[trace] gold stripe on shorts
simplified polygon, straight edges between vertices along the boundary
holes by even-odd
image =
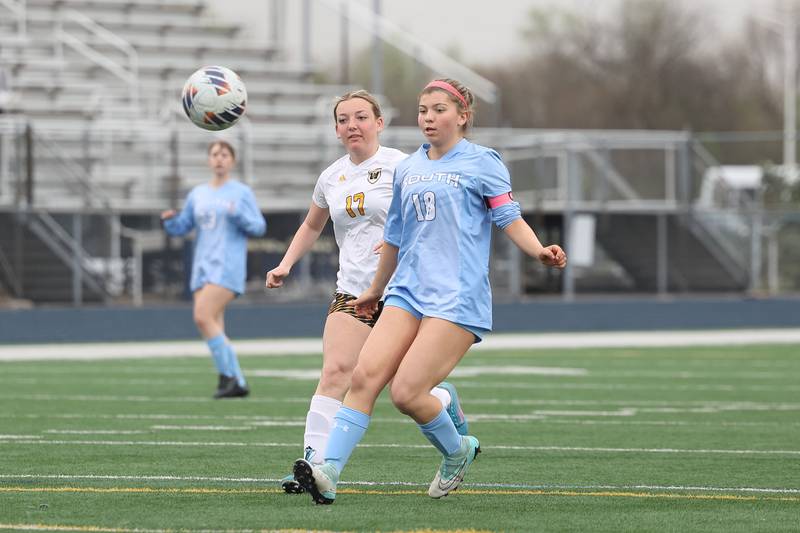
[[[383,308],[383,301],[379,302],[377,311],[371,319],[356,315],[355,308],[347,304],[356,298],[354,296],[342,293],[335,293],[334,298],[330,305],[328,312],[329,315],[335,312],[341,312],[353,317],[365,324],[373,328]]]

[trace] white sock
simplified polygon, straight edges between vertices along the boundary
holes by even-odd
[[[313,455],[307,459],[314,464],[320,464],[324,463],[324,456],[327,443],[333,424],[333,417],[342,405],[342,401],[320,395],[314,395],[312,398],[306,420],[304,439],[304,450],[310,447],[313,451]]]
[[[444,409],[448,408],[451,402],[451,397],[450,393],[445,388],[435,387],[429,392],[434,396],[441,402]]]

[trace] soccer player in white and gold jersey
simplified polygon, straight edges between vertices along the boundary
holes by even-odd
[[[384,129],[384,121],[378,101],[366,90],[347,92],[336,100],[333,112],[337,136],[347,152],[321,173],[316,184],[307,216],[295,235],[279,265],[267,273],[266,288],[279,288],[290,273],[293,265],[308,252],[321,233],[329,218],[333,221],[334,232],[339,251],[339,266],[336,288],[323,331],[323,364],[321,377],[307,413],[304,439],[305,459],[313,464],[321,464],[335,414],[339,409],[350,384],[359,353],[380,313],[380,308],[370,317],[357,316],[350,302],[369,287],[377,269],[379,256],[375,253],[381,244],[388,210],[392,200],[394,169],[407,155],[401,151],[379,145],[379,133]],[[467,434],[467,425],[454,388],[450,383],[441,383],[430,392],[438,398],[460,432]],[[303,492],[302,488],[290,474],[280,482],[287,494]]]

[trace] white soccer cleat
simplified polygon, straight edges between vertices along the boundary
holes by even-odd
[[[467,470],[480,452],[480,446],[479,441],[474,437],[470,436],[466,436],[462,438],[461,449],[453,455],[444,457],[428,491],[429,496],[436,499],[447,496],[451,492],[457,489],[461,483]]]

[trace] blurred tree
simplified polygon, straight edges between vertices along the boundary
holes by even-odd
[[[520,58],[500,61],[493,65],[473,67],[498,85],[502,104],[499,121],[504,125],[529,128],[666,129],[687,129],[695,131],[779,131],[782,127],[782,47],[780,35],[760,21],[750,20],[738,36],[724,38],[701,6],[672,0],[620,0],[609,13],[608,4],[579,12],[561,8],[532,8],[521,32],[522,47],[527,51]],[[384,48],[385,95],[391,104],[394,125],[416,125],[416,99],[422,85],[434,75],[427,68],[387,44]],[[780,138],[770,143],[709,143],[706,148],[726,163],[778,162],[782,159]],[[356,84],[369,88],[371,81],[371,48],[357,54],[352,75]],[[491,125],[479,104],[476,125]]]
[[[765,59],[780,57],[780,40],[758,24],[748,23],[742,40],[725,42],[720,38],[713,25],[699,8],[666,0],[625,0],[618,3],[616,12],[602,16],[597,13],[577,13],[561,10],[533,9],[522,33],[529,54],[516,62],[481,69],[484,74],[498,83],[501,89],[504,119],[510,126],[556,128],[629,128],[713,130],[718,131],[780,129],[781,121],[780,77],[774,77],[775,63]]]
[[[736,57],[721,46],[703,46],[711,25],[698,9],[665,0],[626,0],[619,3],[615,14],[605,16],[533,9],[523,34],[530,53],[517,64],[490,69],[490,77],[498,81],[503,95],[504,116],[511,126],[568,128],[731,129],[731,109],[736,107],[737,86],[731,84],[730,70],[721,59]]]
[[[478,69],[499,85],[503,105],[502,112],[503,122],[513,127],[625,129],[687,129],[695,131],[778,131],[782,129],[783,52],[780,34],[756,19],[748,20],[739,36],[724,39],[706,14],[696,5],[666,0],[621,0],[611,14],[600,10],[578,13],[562,9],[532,9],[521,35],[528,53],[516,61]],[[773,142],[709,143],[706,147],[719,159],[729,164],[749,164],[782,160],[781,140],[776,138]]]

